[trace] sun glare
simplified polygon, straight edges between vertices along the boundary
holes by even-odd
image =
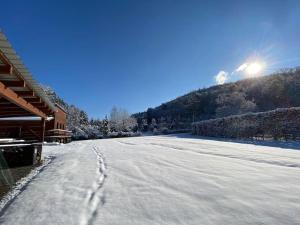
[[[252,62],[254,63],[249,63],[247,67],[246,68],[246,73],[251,76],[255,76],[260,75],[260,71],[261,72],[263,68],[263,64],[258,62]]]

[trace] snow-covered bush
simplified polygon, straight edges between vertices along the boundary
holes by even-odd
[[[84,130],[78,127],[74,127],[72,130],[72,138],[75,140],[79,140],[88,139],[88,136]]]
[[[162,133],[156,128],[154,128],[153,131],[153,135],[160,135]]]
[[[87,134],[89,139],[93,139],[102,138],[103,136],[99,129],[99,127],[90,125],[88,125],[84,127],[84,129]]]
[[[169,129],[166,127],[164,127],[160,129],[161,133],[164,134],[168,134],[169,133]]]
[[[82,126],[77,126],[73,127],[72,132],[72,138],[75,140],[94,139],[103,138],[103,136],[101,132],[99,131],[98,127],[93,126],[89,125],[80,125]]]
[[[135,137],[143,135],[140,133],[142,132],[123,132],[119,131],[121,132],[110,132],[107,136],[107,138],[113,138],[128,137]]]

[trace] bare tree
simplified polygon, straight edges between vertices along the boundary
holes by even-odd
[[[121,108],[113,107],[110,113],[110,118],[109,122],[111,131],[118,131],[116,132],[123,131],[133,131],[137,126],[137,122],[135,118],[131,117],[127,110]]]

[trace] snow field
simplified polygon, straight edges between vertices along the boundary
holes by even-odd
[[[66,145],[56,146],[47,146],[44,152],[46,156],[55,156],[50,164],[27,185],[25,190],[20,193],[2,213],[0,224],[20,224],[25,225],[52,224],[75,224],[135,225],[187,224],[191,225],[206,224],[231,224],[235,225],[270,224],[274,225],[289,224],[293,225],[300,224],[300,151],[275,147],[268,147],[251,144],[232,143],[215,140],[197,139],[190,136],[170,136],[165,136],[126,138],[74,142]]]

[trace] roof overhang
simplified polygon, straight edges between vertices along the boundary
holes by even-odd
[[[55,106],[49,99],[46,95],[43,90],[40,86],[33,78],[31,74],[25,66],[5,36],[0,29],[0,117],[17,116],[38,116],[46,119],[48,117],[54,114],[55,111],[57,110]]]

